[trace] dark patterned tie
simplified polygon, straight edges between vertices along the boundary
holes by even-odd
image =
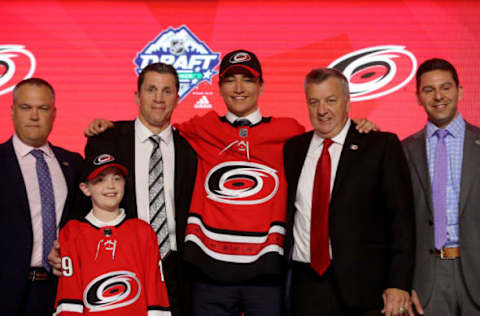
[[[251,126],[251,122],[247,119],[242,118],[240,119],[235,120],[233,125],[236,127],[240,127]]]
[[[163,161],[161,151],[159,146],[160,144],[160,137],[157,135],[153,135],[148,139],[152,142],[153,146],[149,164],[149,199],[150,219],[150,223],[157,235],[161,256],[163,258],[165,258],[170,250],[169,236],[168,232],[167,217],[165,205],[163,172]]]
[[[41,202],[42,228],[43,232],[42,255],[42,266],[49,271],[51,270],[51,266],[49,265],[47,257],[53,245],[53,242],[56,238],[56,227],[55,204],[54,192],[50,172],[48,166],[44,158],[42,150],[35,149],[30,152],[36,159],[36,169],[40,192]]]

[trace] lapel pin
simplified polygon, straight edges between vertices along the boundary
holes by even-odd
[[[480,139],[476,139],[478,140],[475,140],[475,144],[478,145],[480,145]]]
[[[63,165],[67,167],[69,166],[69,162],[67,161],[65,161],[61,163],[63,164]]]
[[[357,150],[358,149],[358,145],[354,144],[352,144],[351,146],[350,144],[350,149],[353,150]]]

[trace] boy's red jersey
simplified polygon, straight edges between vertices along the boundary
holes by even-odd
[[[87,220],[71,220],[60,232],[59,241],[61,246],[62,272],[59,282],[56,303],[56,311],[54,315],[65,316],[76,315],[129,315],[170,316],[169,305],[165,284],[162,278],[159,263],[159,252],[156,234],[148,223],[138,219],[128,219],[115,226],[96,227]]]

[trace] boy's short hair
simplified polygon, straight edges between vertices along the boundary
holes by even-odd
[[[83,172],[81,180],[82,182],[86,182],[94,179],[104,170],[110,167],[115,167],[120,170],[120,171],[124,176],[128,176],[128,171],[126,167],[122,164],[117,161],[112,154],[108,153],[99,154],[85,158],[85,162]]]

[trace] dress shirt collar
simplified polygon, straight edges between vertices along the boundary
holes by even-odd
[[[259,109],[257,107],[257,110],[244,117],[239,117],[229,111],[227,112],[226,116],[225,116],[228,121],[233,124],[236,120],[241,118],[244,119],[248,119],[251,123],[253,125],[260,123],[262,119],[262,117]]]
[[[26,144],[20,140],[20,139],[15,133],[12,138],[12,142],[16,152],[20,155],[19,156],[23,158],[29,154],[32,150],[37,149],[41,150],[47,157],[52,158],[54,157],[54,154],[51,148],[48,143],[48,142],[41,146],[37,148]]]
[[[147,142],[150,136],[154,135],[140,120],[137,116],[137,118],[135,121],[135,136],[140,143],[142,143]],[[158,134],[157,134],[161,139],[161,140],[167,144],[168,144],[173,140],[172,127],[170,123],[163,131]]]
[[[459,113],[455,119],[451,122],[444,128],[448,131],[448,135],[450,135],[456,138],[460,137],[464,134],[465,130],[465,122],[461,114]],[[431,138],[435,136],[435,134],[439,128],[431,122],[427,120],[427,138]]]
[[[349,129],[351,124],[351,122],[350,118],[348,118],[346,123],[343,128],[336,136],[332,138],[333,143],[336,144],[343,146],[344,143]],[[323,144],[324,138],[323,138],[319,136],[314,132],[313,139],[312,137],[312,142],[313,148],[316,148]]]
[[[106,226],[115,226],[119,224],[124,220],[126,216],[125,212],[123,208],[121,208],[120,211],[121,213],[114,219],[110,221],[106,222],[102,221],[93,215],[93,210],[91,210],[84,218],[94,226],[98,228]]]

